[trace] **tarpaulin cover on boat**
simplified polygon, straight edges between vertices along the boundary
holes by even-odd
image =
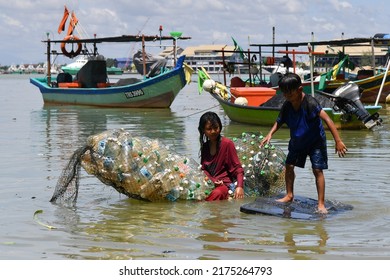
[[[107,81],[107,72],[106,61],[104,60],[88,60],[88,61],[78,72],[76,76],[76,80],[80,83],[82,87],[89,88],[97,88],[99,83],[106,83]]]
[[[140,50],[134,54],[133,58],[133,62],[136,68],[138,73],[142,75],[146,75],[148,77],[153,77],[160,74],[162,69],[166,66],[167,62],[168,61],[164,58],[160,56],[154,56],[151,54],[145,53],[145,59],[146,73],[144,73],[143,66],[143,60],[144,60],[142,52]]]

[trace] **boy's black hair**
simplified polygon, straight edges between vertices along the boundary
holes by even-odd
[[[301,78],[297,74],[293,73],[286,73],[281,79],[278,84],[280,89],[283,93],[289,93],[294,90],[298,89],[302,84]]]

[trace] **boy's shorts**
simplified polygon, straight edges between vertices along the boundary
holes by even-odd
[[[326,146],[322,145],[323,146],[319,147],[318,146],[313,149],[305,151],[289,151],[286,160],[286,164],[290,164],[304,169],[307,156],[309,156],[312,164],[312,168],[315,169],[328,169],[328,163],[327,150]]]

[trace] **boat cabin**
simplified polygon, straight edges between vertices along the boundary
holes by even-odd
[[[107,69],[105,60],[89,60],[78,72],[73,79],[72,74],[66,73],[60,73],[57,77],[57,86],[61,88],[100,88],[109,86],[108,80]]]

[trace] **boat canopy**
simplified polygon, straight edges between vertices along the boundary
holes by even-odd
[[[258,44],[250,44],[250,46],[265,47],[293,47],[306,46],[310,44],[312,46],[326,45],[333,46],[357,46],[362,45],[360,46],[375,45],[390,45],[390,38],[382,38],[373,36],[375,37],[359,38],[354,38],[334,40],[318,41],[311,41],[292,43],[287,42],[285,43],[280,43]]]
[[[108,42],[106,43],[135,42],[143,42],[141,41],[147,42],[156,41],[169,40],[173,40],[177,39],[180,40],[184,40],[191,39],[191,37],[184,37],[162,36],[154,36],[134,35],[123,35],[119,36],[110,37],[92,38],[76,38],[70,42],[75,43],[101,43]],[[41,42],[43,42],[48,43],[46,42],[59,43],[69,43],[69,40],[45,40]]]

